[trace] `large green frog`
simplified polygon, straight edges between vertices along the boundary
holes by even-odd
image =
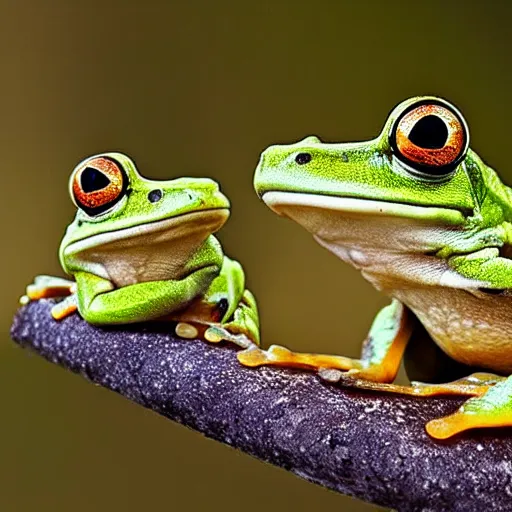
[[[245,287],[245,274],[240,264],[224,255],[220,244],[213,234],[228,220],[230,204],[214,180],[203,178],[179,178],[167,181],[153,181],[141,177],[131,159],[122,153],[106,153],[88,158],[75,167],[69,182],[70,195],[77,208],[76,218],[68,227],[60,247],[60,260],[64,271],[74,277],[74,281],[41,275],[28,287],[22,302],[48,297],[66,296],[52,308],[52,316],[58,321],[76,311],[89,323],[101,325],[130,323],[164,319],[176,322],[176,333],[186,339],[202,335],[209,341],[224,339],[246,346],[259,341],[259,324],[255,298]]]
[[[427,431],[435,438],[446,438],[467,428],[512,425],[512,348],[512,192],[469,147],[469,135],[466,122],[456,106],[436,97],[416,97],[403,102],[392,111],[381,133],[376,139],[365,142],[327,144],[312,136],[294,144],[270,146],[261,156],[254,180],[257,193],[272,210],[297,222],[311,232],[317,242],[357,269],[378,289],[392,298],[391,304],[379,312],[364,343],[360,359],[329,355],[295,353],[281,346],[272,346],[267,352],[255,346],[239,353],[239,361],[250,366],[269,364],[314,369],[329,381],[348,381],[356,387],[393,391],[415,395],[456,394],[471,396],[458,411],[447,417],[429,421]],[[484,370],[445,384],[425,384],[414,381],[410,387],[393,385],[407,342],[416,335],[432,339],[451,360]]]

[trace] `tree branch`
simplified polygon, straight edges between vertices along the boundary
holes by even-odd
[[[175,339],[168,324],[152,324],[118,328],[95,328],[74,315],[61,322],[54,321],[49,314],[52,301],[44,300],[21,307],[14,321],[11,335],[21,346],[30,348],[49,360],[87,378],[169,418],[263,460],[284,468],[308,480],[339,492],[402,511],[451,511],[512,510],[512,441],[510,428],[469,433],[449,442],[435,442],[426,435],[423,427],[427,421],[455,410],[462,401],[457,399],[423,399],[362,392],[326,384],[310,373],[268,368],[248,369],[238,364],[233,347],[210,345],[204,342]]]

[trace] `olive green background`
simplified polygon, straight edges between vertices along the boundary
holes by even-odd
[[[260,152],[271,143],[296,140],[313,133],[328,141],[361,140],[376,136],[392,106],[410,95],[436,93],[458,104],[469,120],[473,147],[506,178],[510,177],[511,59],[511,7],[504,2],[371,2],[325,1],[67,2],[35,0],[0,4],[0,129],[2,249],[0,368],[0,511],[172,510],[257,511],[336,509],[370,511],[378,508],[333,493],[194,433],[17,348],[9,339],[9,325],[25,286],[37,273],[61,274],[56,253],[59,241],[74,212],[66,191],[69,172],[84,156],[107,150],[120,150],[131,154],[146,177],[209,176],[219,181],[232,203],[232,217],[219,235],[227,253],[239,259],[246,268],[250,286],[259,300],[263,325],[263,343],[282,342],[300,350],[320,350],[355,355],[374,314],[386,301],[357,273],[316,244],[299,226],[273,215],[252,191],[252,174]]]

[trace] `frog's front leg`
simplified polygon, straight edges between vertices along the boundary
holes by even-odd
[[[452,256],[448,259],[448,263],[451,268],[464,277],[482,282],[482,287],[486,287],[496,289],[505,289],[512,288],[512,260],[499,256],[499,249],[495,248],[487,248],[465,255]]]
[[[354,359],[343,356],[292,352],[284,347],[273,345],[267,351],[252,347],[238,354],[239,361],[246,366],[272,365],[319,370],[321,376],[327,380],[336,381],[342,378],[347,378],[355,383],[369,381],[376,383],[389,383],[394,380],[398,371],[405,347],[411,335],[415,320],[406,307],[400,301],[394,300],[391,304],[382,309],[375,318],[369,333],[363,345],[361,359]],[[392,391],[389,385],[384,385],[386,391]],[[347,373],[336,372],[336,370],[346,371]],[[372,389],[379,387],[372,385]],[[369,387],[362,384],[360,387]]]
[[[76,276],[78,292],[78,309],[83,318],[91,324],[123,324],[140,322],[157,319],[181,309],[204,291],[219,272],[219,267],[214,264],[194,271],[182,279],[178,280],[150,281],[117,288],[108,280],[86,272],[78,272]]]
[[[60,320],[73,313],[77,310],[76,283],[73,281],[58,277],[44,275],[40,275],[35,278],[34,282],[28,285],[26,289],[26,294],[20,298],[20,304],[26,304],[31,301],[39,300],[45,298],[50,298],[65,297],[65,299],[54,306],[51,311],[53,319]]]

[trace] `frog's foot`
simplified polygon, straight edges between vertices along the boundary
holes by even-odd
[[[427,423],[426,428],[429,435],[437,439],[445,439],[468,429],[512,426],[512,378],[510,377],[489,388],[486,393],[481,396],[468,399],[455,413],[445,417],[433,420]]]
[[[385,367],[374,366],[364,368],[364,361],[340,356],[317,354],[294,353],[282,346],[272,345],[267,351],[263,350],[255,345],[237,354],[239,362],[246,366],[253,367],[267,365],[315,370],[322,379],[330,383],[341,383],[350,387],[381,392],[403,394],[414,394],[411,387],[392,384],[388,383],[389,379],[389,373]]]
[[[20,301],[23,305],[30,301],[37,300],[44,298],[59,297],[66,297],[76,292],[76,282],[53,276],[40,275],[35,278],[34,283],[27,286],[25,295],[21,297]]]
[[[268,350],[263,350],[256,346],[249,347],[247,350],[240,352],[237,355],[239,362],[246,366],[255,367],[263,365],[271,365],[316,370],[328,368],[338,370],[347,370],[361,368],[362,364],[361,361],[342,356],[293,352],[283,346],[275,345],[271,345]]]
[[[175,329],[175,334],[181,338],[188,339],[197,339],[199,336],[199,331],[197,327],[192,324],[185,322],[177,322]]]
[[[52,317],[56,320],[61,320],[77,311],[78,307],[78,303],[76,294],[70,295],[60,302],[54,305],[51,310]]]
[[[413,394],[420,396],[453,395],[462,396],[480,396],[486,393],[490,387],[506,379],[491,373],[478,372],[449,383],[437,384],[432,384],[415,381],[410,382],[413,389]]]
[[[354,369],[345,372],[330,368],[322,368],[318,370],[318,374],[321,379],[330,383],[341,383],[350,387],[354,388],[380,392],[407,395],[415,395],[414,389],[410,386],[393,384],[388,382],[387,374],[383,374],[379,368],[368,368],[361,370]]]
[[[324,380],[333,383],[342,383],[351,387],[368,390],[412,396],[431,396],[444,395],[467,396],[480,396],[486,393],[490,387],[505,378],[489,373],[476,373],[464,378],[445,384],[432,384],[413,381],[410,386],[392,384],[387,381],[387,377],[380,366],[370,367],[360,370],[356,369],[344,372],[328,368],[319,369],[318,374]]]
[[[56,320],[60,320],[72,314],[78,309],[76,293],[76,282],[53,276],[40,275],[35,278],[34,283],[27,286],[25,295],[20,298],[20,303],[23,305],[31,301],[39,300],[44,298],[65,297],[63,301],[59,302],[52,307],[51,311],[52,317]]]
[[[223,329],[233,336],[238,340],[245,339],[248,343],[242,344],[235,342],[240,346],[246,348],[253,345],[259,345],[259,317],[255,298],[250,291],[246,289],[243,294],[239,303],[231,318],[227,322],[222,324]],[[226,337],[223,339],[230,339]]]
[[[181,321],[176,324],[175,331],[176,335],[184,339],[203,339],[211,343],[217,343],[224,340],[231,342],[242,348],[247,348],[255,344],[248,336],[243,333],[232,333],[220,324],[212,324],[208,325],[200,324],[193,325],[195,324]]]
[[[257,347],[254,341],[250,338],[244,333],[234,333],[229,330],[221,325],[212,325],[205,331],[204,335],[204,339],[212,343],[217,343],[223,340],[231,342],[242,348],[247,349],[251,347]]]
[[[245,349],[259,345],[259,320],[256,302],[252,294],[249,290],[245,290],[236,309],[229,320],[225,323],[213,324],[205,331],[204,337],[207,341],[215,343],[224,340],[231,342]]]
[[[403,352],[412,330],[411,316],[400,302],[394,300],[391,304],[382,309],[376,317],[363,346],[361,359],[355,359],[344,356],[334,355],[293,352],[282,346],[273,345],[267,351],[254,347],[239,353],[238,358],[241,363],[247,366],[273,365],[306,369],[317,371],[322,378],[330,382],[337,382],[341,380],[351,380],[350,384],[359,383],[361,387],[368,387],[364,382],[383,383],[388,383],[393,381],[399,368]],[[376,389],[376,385],[372,385],[371,389]]]

